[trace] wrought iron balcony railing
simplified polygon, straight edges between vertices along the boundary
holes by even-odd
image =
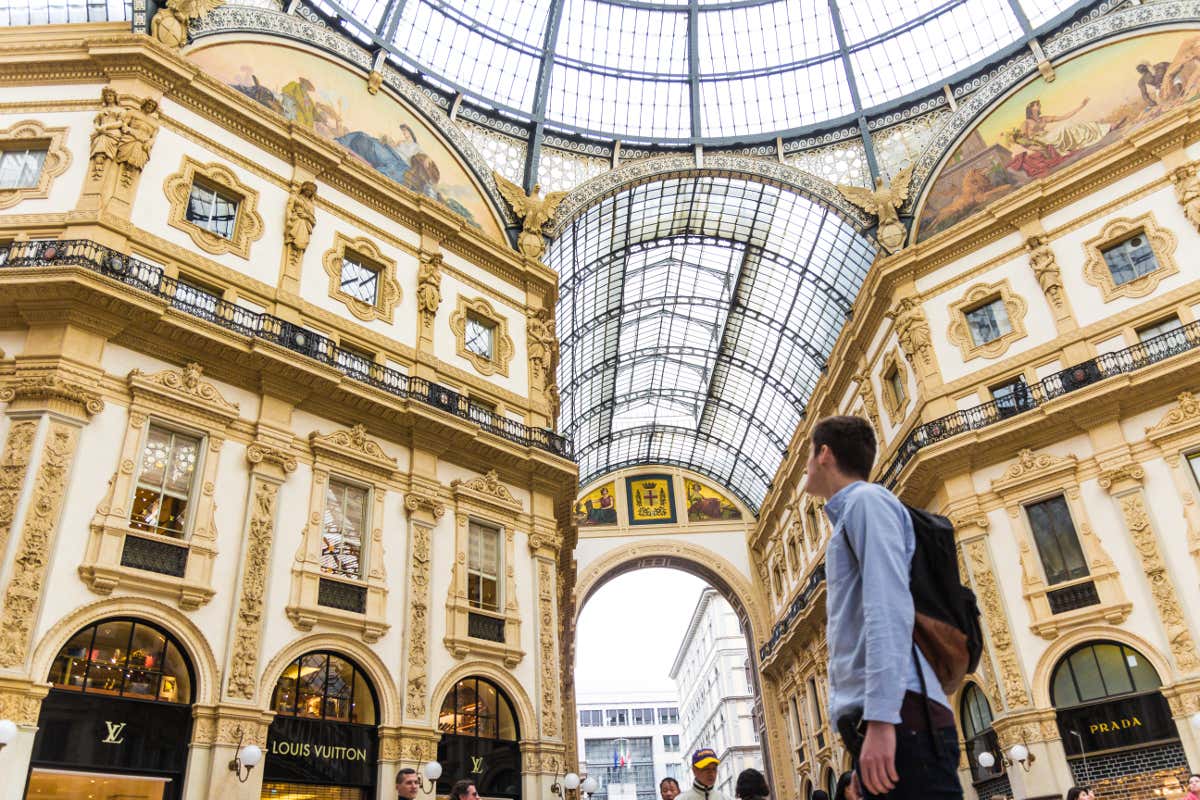
[[[978,430],[1038,407],[1049,401],[1117,375],[1129,373],[1200,346],[1200,322],[1193,322],[1119,351],[1101,355],[1053,374],[1030,386],[1023,386],[1004,398],[949,414],[914,428],[901,443],[880,482],[890,488],[895,486],[902,471],[920,449],[968,431]]]
[[[186,313],[245,336],[271,342],[336,369],[352,379],[375,387],[397,397],[415,400],[467,420],[500,437],[524,446],[535,447],[569,459],[573,458],[573,448],[566,438],[548,429],[534,427],[499,416],[470,403],[466,397],[453,390],[422,378],[410,376],[384,365],[365,361],[361,355],[338,347],[327,337],[269,314],[255,312],[199,291],[164,274],[161,268],[88,240],[47,240],[43,241],[14,242],[0,252],[0,266],[13,268],[75,266],[88,269],[170,302],[172,306]]]

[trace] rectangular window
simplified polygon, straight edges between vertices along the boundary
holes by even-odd
[[[130,526],[135,529],[177,538],[184,538],[191,493],[200,452],[201,440],[197,437],[176,432],[151,424],[146,437],[132,507]]]
[[[991,387],[990,391],[1000,416],[1005,417],[1027,410],[1033,406],[1029,388],[1023,376],[1018,376],[1002,384]]]
[[[1167,334],[1173,331],[1181,329],[1183,326],[1181,320],[1176,316],[1174,316],[1150,325],[1145,326],[1135,329],[1140,342],[1145,342]]]
[[[679,735],[667,734],[669,735],[663,735],[663,746],[665,752],[678,752],[680,748]]]
[[[998,298],[964,313],[973,343],[977,346],[981,346],[997,339],[1011,332],[1012,328],[1006,307],[1001,299]]]
[[[352,297],[374,307],[377,303],[379,280],[379,270],[368,265],[352,254],[348,253],[343,256],[342,263],[340,281],[341,290]]]
[[[495,324],[490,321],[468,313],[465,325],[465,346],[468,351],[488,360],[493,359],[495,332]]]
[[[226,239],[232,239],[236,222],[238,207],[238,200],[219,190],[196,180],[192,185],[186,212],[186,219],[193,224]]]
[[[603,718],[601,710],[583,710],[579,712],[580,714],[580,723],[582,727],[595,727],[603,725]]]
[[[679,715],[677,707],[660,707],[658,710],[659,724],[679,724]]]
[[[470,606],[492,611],[498,611],[500,607],[499,577],[501,568],[500,529],[472,521],[469,528],[468,598]]]
[[[637,725],[653,725],[655,721],[655,709],[651,708],[634,708],[632,711],[632,724]]]
[[[321,567],[323,572],[357,579],[363,577],[362,548],[367,523],[369,494],[367,489],[330,478],[326,491],[321,559]]]
[[[1026,506],[1026,513],[1045,572],[1047,583],[1051,585],[1088,576],[1089,572],[1065,498],[1060,495],[1043,501]]]
[[[610,709],[606,711],[606,723],[610,726],[623,726],[628,725],[628,709]]]
[[[1188,455],[1188,460],[1192,470],[1195,479],[1200,486],[1200,452],[1199,452]]]
[[[898,409],[902,408],[906,400],[906,393],[903,379],[898,369],[892,368],[885,377],[885,381],[891,394],[893,406]]]
[[[44,147],[38,148],[17,148],[0,151],[0,189],[35,188],[38,184],[48,150]]]
[[[1119,243],[1102,250],[1102,255],[1111,274],[1115,285],[1122,285],[1158,269],[1157,261],[1148,239],[1144,234],[1139,233]]]

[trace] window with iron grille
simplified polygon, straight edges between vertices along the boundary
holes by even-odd
[[[496,324],[473,314],[468,314],[465,323],[465,346],[468,351],[488,360],[493,359],[494,355],[495,330]]]
[[[177,538],[185,538],[192,490],[201,450],[201,438],[179,432],[151,423],[146,434],[131,511],[130,526],[139,530]]]
[[[185,214],[187,220],[193,224],[226,239],[232,239],[236,224],[239,203],[237,198],[200,181],[193,181]]]
[[[1024,507],[1045,572],[1047,583],[1051,585],[1086,577],[1090,574],[1065,497],[1060,495]]]
[[[469,528],[468,583],[468,602],[473,607],[493,611],[499,611],[501,602],[499,577],[501,568],[500,532],[498,528],[472,521]]]
[[[342,260],[340,282],[341,290],[350,296],[372,306],[376,305],[378,297],[379,281],[379,270],[368,263],[363,259],[347,251],[343,256]]]
[[[1002,337],[1013,330],[1007,309],[1004,304],[1002,299],[997,298],[963,313],[974,345],[981,346]]]
[[[368,523],[369,490],[332,477],[326,487],[321,558],[321,568],[323,572],[357,579],[363,577],[363,542]]]
[[[0,151],[0,189],[12,189],[33,188],[38,185],[44,163],[49,149],[44,147],[16,147]]]
[[[1159,268],[1156,257],[1148,239],[1143,233],[1139,233],[1102,250],[1101,253],[1116,285],[1120,285],[1130,282]]]
[[[897,409],[902,408],[907,398],[905,390],[904,381],[898,369],[893,367],[884,377],[885,382],[891,395],[892,405]]]

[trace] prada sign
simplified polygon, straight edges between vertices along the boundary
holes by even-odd
[[[1058,710],[1057,717],[1064,748],[1069,756],[1130,747],[1177,739],[1178,732],[1166,701],[1159,691],[1110,700],[1105,702]]]
[[[33,756],[34,764],[171,773],[183,773],[192,726],[192,710],[189,706],[107,697],[52,689],[42,704]]]
[[[270,781],[364,787],[374,787],[377,764],[377,729],[373,726],[350,724],[283,716],[277,716],[271,724],[264,756],[264,779]]]

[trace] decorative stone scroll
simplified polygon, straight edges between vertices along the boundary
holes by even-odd
[[[33,444],[37,429],[37,420],[14,420],[8,433],[3,455],[0,461],[0,553],[6,553],[14,515],[31,459]]]
[[[267,574],[274,535],[276,508],[279,485],[252,473],[251,484],[251,507],[246,536],[246,549],[227,690],[229,697],[253,700],[257,683],[257,672],[262,630]]]
[[[985,538],[978,538],[963,545],[990,637],[991,647],[997,663],[1004,697],[1008,708],[1028,707],[1030,699],[1014,644],[997,579],[992,569]]]
[[[538,559],[538,575],[539,595],[538,614],[540,657],[541,707],[542,733],[544,737],[556,738],[559,734],[559,717],[557,708],[558,690],[555,638],[554,591],[555,583],[553,563],[547,560]]]
[[[887,314],[894,322],[898,340],[906,358],[915,367],[920,362],[927,366],[932,366],[932,343],[930,327],[927,318],[918,298],[914,297],[902,297]]]
[[[408,665],[405,695],[405,716],[413,720],[425,719],[427,711],[428,676],[427,672],[430,589],[429,588],[432,527],[418,517],[418,512],[425,511],[436,521],[445,514],[445,506],[430,494],[410,492],[405,498],[405,506],[410,516],[410,546],[408,644]]]

